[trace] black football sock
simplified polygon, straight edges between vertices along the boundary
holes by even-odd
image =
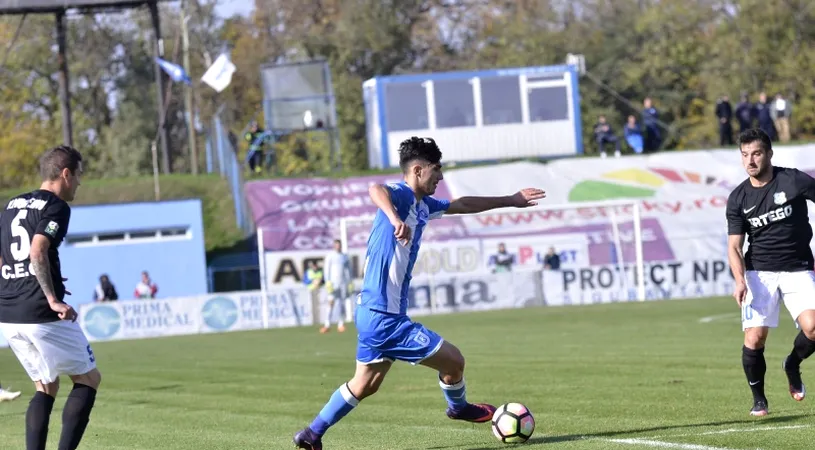
[[[90,414],[95,402],[96,394],[96,390],[86,385],[80,384],[75,384],[66,401],[63,411],[63,418],[62,431],[60,440],[58,450],[74,450],[78,447],[89,421]]]
[[[45,450],[50,418],[54,403],[55,398],[42,392],[37,391],[30,402],[26,415],[26,450]]]
[[[793,369],[799,367],[802,361],[806,359],[814,353],[815,353],[815,341],[810,340],[802,331],[795,338],[792,351],[787,359],[786,366]]]
[[[764,381],[766,370],[766,362],[764,356],[764,348],[754,350],[743,345],[743,352],[742,359],[744,371],[755,400],[762,400],[766,401],[766,397],[764,391]]]

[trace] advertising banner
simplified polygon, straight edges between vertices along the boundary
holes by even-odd
[[[143,338],[258,329],[264,328],[264,308],[268,314],[266,327],[272,328],[308,325],[312,324],[312,309],[307,290],[303,288],[293,289],[278,289],[267,292],[265,299],[261,291],[252,291],[214,294],[194,297],[152,300],[140,300],[84,304],[79,306],[79,323],[89,340],[94,341]]]
[[[635,264],[635,246],[632,205],[600,205],[609,200],[637,203],[640,209],[644,265],[658,277],[662,267],[678,267],[676,276],[648,288],[648,298],[691,297],[726,294],[727,281],[703,282],[693,268],[697,264],[726,264],[726,231],[725,208],[729,193],[747,177],[736,149],[685,152],[681,151],[603,159],[589,158],[556,160],[547,164],[523,162],[448,170],[435,196],[442,198],[506,195],[529,186],[544,188],[548,197],[537,207],[522,210],[507,209],[474,216],[453,216],[429,223],[421,251],[440,256],[430,257],[424,266],[417,264],[417,269],[436,276],[457,276],[491,271],[489,260],[502,242],[515,257],[516,268],[541,269],[545,255],[550,252],[560,255],[562,273],[546,274],[546,289],[557,286],[572,298],[602,298],[608,300],[635,286],[634,278],[622,283],[618,274]],[[269,286],[286,282],[278,273],[283,259],[295,260],[290,266],[302,273],[306,255],[298,252],[309,250],[308,257],[320,260],[340,233],[339,217],[370,217],[376,211],[366,192],[371,183],[399,181],[400,174],[390,176],[364,177],[342,180],[275,180],[251,182],[246,186],[255,220],[264,230]],[[815,174],[815,145],[777,147],[772,162],[781,167],[794,167],[811,175]],[[349,229],[349,249],[358,269],[370,227],[369,222]],[[612,267],[615,275],[612,286],[588,282],[605,276]],[[469,249],[478,249],[478,269],[471,268]],[[574,204],[574,208],[546,209],[547,205]],[[815,219],[815,210],[809,207],[809,216]],[[547,278],[559,277],[559,284]],[[569,280],[574,274],[578,283]]]
[[[542,271],[542,278],[544,302],[547,306],[554,306],[637,301],[636,279],[636,271],[633,265],[617,266],[604,265],[578,268],[572,267]],[[723,259],[699,259],[695,260],[656,262],[644,264],[645,300],[664,300],[682,298],[695,298],[715,296],[727,296],[733,293],[734,283],[727,261]]]
[[[481,259],[482,249],[480,240],[463,239],[455,241],[443,242],[431,241],[422,243],[413,272],[413,276],[425,276],[470,274],[484,270]],[[308,251],[284,251],[266,252],[265,256],[266,280],[268,289],[277,288],[281,285],[289,285],[302,283],[304,273],[312,260],[321,263],[328,253],[334,250],[310,250]],[[362,276],[366,248],[350,248],[348,252],[353,276],[357,278]]]
[[[252,181],[245,184],[246,196],[251,208],[255,224],[263,230],[263,244],[266,251],[319,250],[331,249],[333,240],[340,237],[340,218],[345,217],[372,218],[376,210],[367,191],[372,184],[401,182],[401,174],[352,178],[343,180],[317,178],[305,179]],[[427,241],[447,240],[462,237],[457,233],[460,227],[458,219],[444,219],[434,222],[433,231],[428,230]],[[370,227],[369,223],[349,228],[349,248],[364,248]],[[447,199],[450,195],[443,180],[437,188],[436,196]]]
[[[490,274],[486,273],[463,276],[426,277],[413,279],[408,294],[408,316],[418,316],[475,311],[521,308],[540,304],[540,273],[535,270],[525,272],[503,273]]]

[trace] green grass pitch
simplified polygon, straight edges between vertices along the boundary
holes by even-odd
[[[525,403],[534,414],[538,425],[532,440],[520,448],[536,449],[619,449],[672,448],[696,450],[721,449],[810,449],[815,431],[813,397],[799,404],[790,398],[780,363],[790,349],[796,329],[784,310],[780,328],[771,332],[767,350],[769,417],[750,418],[751,399],[741,366],[741,335],[738,309],[730,298],[543,308],[436,316],[418,319],[460,347],[467,358],[466,376],[469,400],[499,403],[514,401]],[[93,344],[104,381],[81,450],[161,450],[290,449],[292,433],[309,423],[333,391],[353,373],[355,349],[353,326],[344,334],[320,335],[314,327]],[[445,404],[433,370],[397,362],[377,395],[366,400],[325,436],[325,449],[505,449],[492,435],[488,424],[476,425],[451,421],[444,414]],[[33,389],[10,350],[0,350],[0,382],[25,391],[19,400],[0,404],[0,449],[24,449],[24,414]],[[64,400],[71,386],[66,378],[52,416],[49,448],[56,448]],[[815,363],[808,361],[803,365],[805,381],[815,382]]]

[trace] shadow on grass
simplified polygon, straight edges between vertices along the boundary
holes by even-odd
[[[566,442],[602,438],[611,438],[623,436],[629,437],[634,434],[664,431],[677,430],[722,426],[727,425],[754,424],[753,425],[759,424],[763,425],[784,423],[810,416],[807,414],[792,414],[765,418],[760,420],[752,419],[734,420],[689,424],[658,426],[654,427],[592,433],[576,435],[578,434],[555,436],[546,436],[534,437],[527,441],[525,445],[534,444],[541,444]],[[455,446],[443,446],[427,447],[427,450],[459,449],[474,450],[493,450],[497,447],[468,447],[457,445]]]

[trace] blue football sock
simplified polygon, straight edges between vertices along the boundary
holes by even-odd
[[[463,377],[462,380],[452,385],[445,384],[440,378],[439,383],[445,398],[452,409],[460,408],[467,405],[466,396],[466,389]]]
[[[359,400],[351,393],[346,383],[341,386],[334,392],[329,400],[310,425],[310,429],[316,434],[320,436],[324,435],[326,431],[340,420],[359,404]]]

